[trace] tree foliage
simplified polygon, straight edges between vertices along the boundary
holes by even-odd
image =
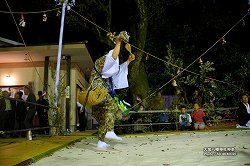
[[[178,73],[179,69],[169,64],[172,63],[184,68],[190,64],[231,28],[247,11],[249,7],[246,0],[188,0],[128,0],[122,1],[100,0],[77,0],[74,9],[92,22],[87,21],[70,11],[67,12],[64,36],[64,42],[88,41],[88,47],[94,60],[105,53],[104,52],[111,48],[112,44],[106,37],[106,33],[92,23],[94,23],[108,31],[114,32],[118,32],[122,30],[127,30],[131,36],[131,43],[141,49],[157,57],[157,59],[148,55],[137,49],[132,48],[132,51],[137,55],[137,59],[130,67],[130,76],[131,92],[134,99],[138,93],[144,97],[148,96],[152,91],[156,90]],[[212,89],[216,96],[216,101],[221,104],[228,105],[236,103],[238,95],[241,93],[250,91],[249,42],[250,33],[249,29],[250,23],[249,15],[236,26],[224,37],[227,42],[223,45],[219,42],[202,57],[204,63],[198,67],[198,63],[195,63],[188,68],[189,70],[200,74],[201,76],[194,75],[185,71],[176,78],[177,82],[186,89],[187,97],[191,94],[190,86],[196,86],[202,83],[206,85],[203,90],[209,91],[206,89],[216,82],[216,90]],[[57,11],[48,14],[48,21],[45,23],[41,21],[41,15],[35,14],[29,14],[25,15],[27,26],[21,29],[24,39],[28,44],[49,43],[58,43],[60,23],[60,17],[55,16]],[[21,11],[44,10],[56,7],[54,1],[48,0],[43,1],[41,0],[34,1],[26,0],[20,1],[18,0],[8,1],[13,11]],[[3,24],[0,30],[0,36],[15,40],[20,41],[20,37],[10,15],[0,13]],[[164,94],[173,94],[174,89],[171,84],[162,89]],[[1,4],[0,9],[8,11],[7,5]],[[17,22],[20,18],[19,14],[14,15]],[[168,43],[171,43],[171,52],[168,52]],[[207,78],[206,76],[216,78],[216,80]],[[167,63],[157,60],[164,59]],[[168,55],[175,55],[172,57]]]

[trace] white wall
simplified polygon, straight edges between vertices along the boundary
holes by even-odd
[[[34,93],[37,98],[37,93],[39,90],[43,90],[43,85],[44,67],[25,67],[15,68],[11,67],[13,68],[0,68],[0,86],[14,86],[27,85],[29,81],[30,82],[33,82],[34,87]],[[71,82],[70,93],[71,101],[70,106],[71,110],[70,115],[70,129],[74,131],[76,127],[76,101],[77,103],[76,85],[78,84],[84,88],[86,88],[88,83],[87,82],[82,75],[77,69],[78,68],[72,68],[71,71]],[[48,85],[48,96],[52,94],[53,96],[54,92],[54,85],[55,83],[51,75],[51,68],[49,68]],[[65,86],[66,84],[66,71],[61,69],[60,74],[61,72],[61,77],[64,76],[64,79],[61,81],[65,82]],[[66,110],[65,103],[66,97],[65,95],[60,97],[62,97],[62,102],[63,104],[62,109]],[[7,83],[6,80],[6,76],[10,76],[13,78],[12,83]],[[49,98],[49,100],[53,100],[51,99]]]
[[[24,68],[0,68],[0,86],[14,86],[27,85],[29,81],[34,83],[34,93],[37,94],[37,91],[42,90],[43,84],[43,67],[36,67],[36,69],[33,67],[28,67]],[[7,82],[8,78],[11,78],[10,82]],[[9,76],[11,77],[6,77]]]

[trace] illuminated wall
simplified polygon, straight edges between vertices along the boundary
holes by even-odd
[[[0,66],[0,86],[6,86],[4,87],[13,86],[20,86],[27,85],[29,81],[33,83],[33,87],[34,93],[37,98],[37,92],[41,90],[43,90],[43,84],[44,68],[42,67],[20,67],[16,68],[12,67],[8,68],[1,68]],[[81,86],[82,88],[86,88],[87,84],[88,84],[84,78],[84,77],[79,71],[77,68],[72,68],[71,71],[71,81],[70,94],[71,100],[70,105],[71,109],[70,116],[70,124],[71,130],[75,131],[76,121],[76,109],[77,95],[76,88],[77,84]],[[48,84],[48,94],[54,94],[54,85],[55,83],[51,75],[51,68],[49,69]],[[62,98],[62,103],[63,105],[62,107],[65,111],[66,107],[65,106],[66,96],[61,96]],[[64,75],[64,78],[65,79],[61,80],[66,82],[66,72],[65,70],[61,70],[61,75]]]
[[[0,86],[10,87],[21,86],[27,85],[30,81],[31,82],[33,86],[33,90],[36,95],[39,90],[42,90],[43,80],[43,67],[36,67],[36,69],[33,67],[28,67],[24,68],[0,68]],[[13,95],[12,96],[13,98]]]

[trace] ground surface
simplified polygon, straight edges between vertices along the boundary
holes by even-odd
[[[123,141],[119,142],[114,141],[110,141],[111,147],[105,150],[101,150],[95,147],[97,140],[94,138],[83,139],[83,140],[56,152],[50,156],[40,160],[33,164],[35,166],[42,166],[46,165],[57,166],[67,165],[82,166],[138,166],[167,166],[190,165],[194,166],[199,165],[210,165],[217,166],[228,165],[226,166],[250,165],[250,130],[238,130],[236,131],[224,131],[214,132],[210,131],[204,132],[196,132],[192,131],[183,133],[182,132],[172,133],[142,134],[123,136]],[[212,153],[208,153],[209,149],[206,147],[218,148],[225,147],[232,151],[228,156],[222,156],[221,152],[216,155],[210,156],[204,156],[204,149],[207,155]]]

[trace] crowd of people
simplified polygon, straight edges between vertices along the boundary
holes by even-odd
[[[149,120],[155,123],[159,122],[163,123],[164,122],[172,122],[176,125],[169,128],[177,128],[181,130],[202,130],[208,127],[213,126],[214,120],[209,115],[210,110],[215,110],[214,104],[215,98],[214,94],[211,92],[208,93],[208,98],[206,99],[206,103],[204,103],[202,98],[198,90],[195,90],[193,96],[190,98],[193,104],[193,109],[187,110],[187,105],[185,105],[185,101],[181,91],[179,88],[176,88],[176,92],[169,104],[165,101],[169,106],[168,108],[173,111],[173,115],[171,112],[162,113],[158,114]],[[236,119],[236,128],[250,128],[250,108],[248,102],[248,98],[249,98],[247,94],[243,94],[238,108],[235,112],[231,112],[231,119]],[[121,122],[125,124],[130,123],[138,123],[135,121],[128,120]],[[226,116],[226,112],[222,114]],[[209,106],[204,108],[203,106]],[[139,112],[142,109],[138,109]],[[159,125],[158,129],[161,128]],[[157,125],[155,128],[157,130]],[[169,101],[169,97],[168,99],[167,101]]]
[[[114,91],[116,89],[128,88],[128,65],[135,60],[135,55],[128,50],[130,53],[127,60],[121,64],[119,62],[119,57],[121,45],[124,38],[115,35],[114,39],[115,47],[105,55],[96,60],[90,77],[90,81],[93,87],[99,86],[103,89],[108,89],[109,93],[102,102],[92,107],[93,117],[97,120],[99,125],[98,129],[97,138],[98,138],[97,147],[102,148],[106,148],[110,146],[104,139],[122,140],[123,139],[115,134],[114,129],[114,125],[115,119],[121,119],[122,117],[121,109],[113,99]],[[43,92],[39,90],[38,95],[39,99],[37,100],[30,87],[25,85],[24,90],[24,94],[28,96],[25,102],[22,98],[23,92],[20,91],[15,94],[15,99],[11,99],[8,91],[2,91],[0,98],[0,131],[6,131],[28,129],[33,128],[33,120],[36,113],[39,120],[39,127],[44,127],[49,126],[48,119],[48,100],[44,98]],[[181,130],[189,130],[193,129],[198,130],[203,130],[206,126],[206,112],[202,107],[202,98],[196,90],[192,99],[194,104],[194,110],[189,114],[185,105],[183,105],[184,99],[181,95],[181,90],[177,88],[176,94],[173,98],[173,104],[175,108],[180,107],[181,112],[179,116],[179,123]],[[248,95],[242,95],[242,102],[237,113],[240,127],[250,125],[250,108],[248,102]],[[145,110],[145,105],[141,97],[137,96],[136,100],[139,104],[139,111]],[[28,133],[24,132],[12,132],[10,136],[14,137],[30,135],[29,131]],[[210,93],[210,101],[213,105],[214,98],[213,94]],[[49,130],[44,130],[47,135]]]
[[[38,100],[36,100],[36,97],[32,90],[31,86],[24,86],[23,91],[19,91],[14,94],[14,98],[11,97],[11,93],[8,91],[0,91],[1,95],[0,96],[0,131],[6,132],[11,137],[25,137],[31,135],[31,131],[24,130],[29,129],[34,127],[33,123],[35,115],[37,115],[39,122],[38,127],[49,127],[48,116],[48,104],[49,106],[48,100],[44,98],[44,95],[42,91],[38,91]],[[45,134],[49,134],[49,129],[41,130],[40,129],[40,133]],[[7,136],[6,134],[2,133],[0,136],[3,137]],[[22,99],[25,94],[27,96],[26,100]]]
[[[207,124],[207,120],[208,118],[205,113],[205,110],[201,108],[201,103],[200,105],[201,98],[198,97],[197,92],[194,94],[196,94],[194,98],[195,100],[194,109],[191,113],[191,116],[190,114],[185,111],[187,111],[186,106],[182,105],[181,108],[181,113],[179,116],[179,122],[181,130],[192,129],[199,130],[197,129],[201,130],[205,128]],[[241,98],[241,101],[237,110],[236,109],[237,126],[235,127],[240,128],[250,128],[250,107],[248,102],[248,98],[249,98],[247,94],[243,94]],[[214,105],[212,103],[212,105],[214,109]]]

